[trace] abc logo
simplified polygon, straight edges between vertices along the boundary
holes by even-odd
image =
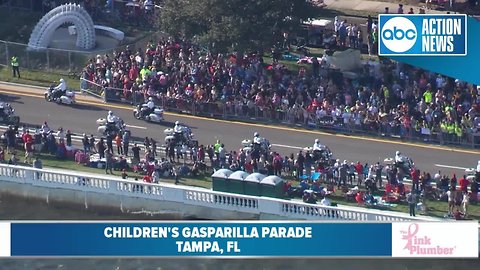
[[[393,17],[388,20],[383,26],[380,33],[382,42],[386,48],[393,52],[397,53],[401,53],[405,52],[409,50],[413,47],[416,42],[417,38],[417,29],[412,21],[404,17]]]

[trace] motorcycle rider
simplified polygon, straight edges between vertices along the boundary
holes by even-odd
[[[182,140],[183,132],[182,126],[181,126],[179,121],[176,121],[175,124],[173,131],[174,129],[174,136],[176,141],[179,142]]]
[[[396,167],[400,169],[405,173],[409,173],[409,169],[407,161],[407,158],[404,156],[402,156],[400,151],[396,151],[395,160],[394,159]]]
[[[405,161],[405,157],[401,155],[401,152],[400,151],[396,151],[395,159],[395,163],[398,165],[403,165]]]
[[[320,143],[319,139],[316,139],[314,144],[313,147],[313,156],[316,161],[319,157],[322,150],[324,150],[325,147],[321,144]]]
[[[146,106],[147,107],[143,106],[142,111],[142,117],[144,117],[154,112],[155,106],[155,104],[152,97],[149,97],[148,100],[149,101],[145,104]]]
[[[52,94],[52,99],[55,100],[66,94],[67,86],[65,80],[62,78],[61,77],[59,85],[53,88],[52,91],[51,96]]]
[[[114,130],[115,130],[118,119],[113,113],[112,111],[109,111],[107,116],[107,120],[106,129],[107,131]]]
[[[0,105],[0,118],[3,119],[7,119],[13,112],[13,110],[10,104],[8,103],[4,103]]]

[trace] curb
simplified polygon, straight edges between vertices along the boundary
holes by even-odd
[[[31,85],[16,83],[7,82],[3,81],[0,81],[0,88],[2,85],[7,86],[23,88],[27,88],[35,91],[25,91],[21,89],[12,90],[12,92],[28,94],[28,93],[35,94],[42,94],[42,97],[45,90],[46,92],[46,87],[43,87]],[[86,95],[83,94],[81,90],[73,89],[73,90],[76,94],[75,99],[81,101],[92,102],[100,104],[104,104],[104,102],[93,97]],[[37,90],[41,90],[43,92],[36,91]]]
[[[20,87],[35,89],[40,90],[44,90],[47,88],[39,86],[31,85],[16,83],[8,82],[4,81],[0,81],[0,86],[3,85],[15,86]]]

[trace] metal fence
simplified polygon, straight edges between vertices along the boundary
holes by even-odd
[[[108,49],[93,51],[85,51],[67,50],[51,48],[45,48],[32,50],[25,44],[11,42],[0,40],[0,66],[9,66],[11,63],[11,57],[16,55],[18,59],[21,68],[34,70],[57,71],[60,73],[72,72],[79,73],[88,61],[98,55],[112,54],[113,51],[124,51],[126,46],[130,46],[132,50],[136,48],[141,48],[143,49],[150,40],[156,41],[163,34],[159,33],[151,33],[132,43],[123,45]]]
[[[421,142],[435,144],[458,146],[469,148],[480,148],[480,132],[475,129],[464,130],[462,136],[442,132],[439,127],[427,128],[405,128],[401,125],[386,121],[378,121],[367,124],[362,123],[356,124],[352,121],[345,124],[342,117],[334,118],[330,116],[318,118],[313,114],[305,114],[301,108],[277,108],[257,106],[253,102],[233,101],[201,102],[192,100],[171,98],[163,95],[157,95],[157,103],[163,107],[166,111],[185,114],[223,119],[272,124],[277,124],[301,128],[316,129],[328,132],[352,135],[361,135],[413,142]],[[95,83],[86,81],[84,85],[90,91],[100,94],[106,103],[124,103],[134,105],[145,102],[145,95],[141,92],[131,93],[122,89],[108,87],[104,88]]]

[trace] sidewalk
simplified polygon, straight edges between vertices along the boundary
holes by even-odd
[[[323,0],[326,5],[325,9],[333,9],[344,10],[369,11],[377,13],[384,13],[385,7],[389,7],[390,13],[396,13],[398,8],[398,3],[393,3],[376,1],[354,0]],[[419,5],[404,5],[403,8],[405,14],[409,12],[410,8],[413,8],[415,14],[418,14],[420,8],[423,8],[427,14],[444,14],[448,11],[431,10],[427,10],[424,3],[419,3]]]

